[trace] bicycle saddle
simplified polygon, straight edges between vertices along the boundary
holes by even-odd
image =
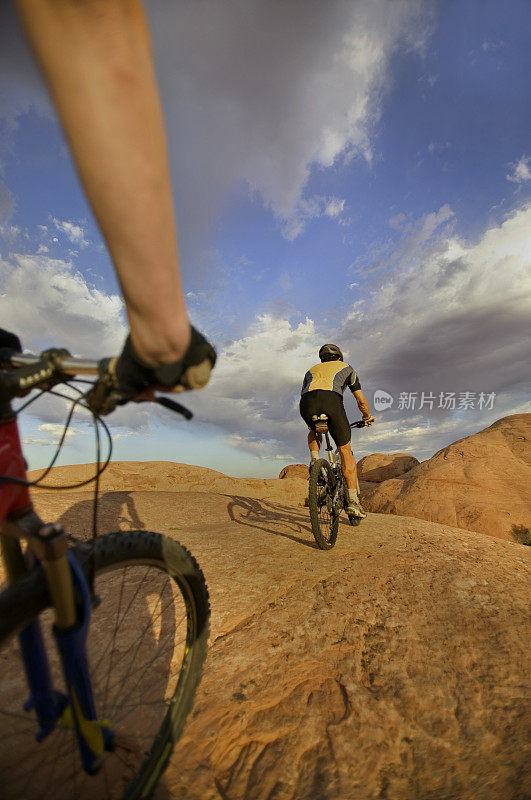
[[[316,414],[312,416],[312,421],[314,424],[315,431],[320,434],[327,433],[328,429],[328,425],[327,424],[328,420],[328,416],[323,413],[318,415]]]

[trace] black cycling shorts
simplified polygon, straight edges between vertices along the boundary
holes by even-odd
[[[300,403],[300,414],[308,426],[313,429],[314,425],[311,418],[315,414],[325,413],[328,417],[328,424],[329,430],[337,446],[343,446],[351,441],[351,428],[344,408],[342,396],[336,392],[328,390],[316,389],[302,395]]]

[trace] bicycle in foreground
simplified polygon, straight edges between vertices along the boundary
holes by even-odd
[[[62,382],[78,393],[73,405],[91,409],[91,399],[104,383],[101,377],[87,394],[72,385],[72,375],[98,375],[99,362],[71,358],[67,351],[51,350],[38,357],[11,353],[0,374],[0,538],[4,579],[7,584],[0,596],[0,795],[8,800],[57,800],[119,798],[130,800],[150,797],[180,735],[192,704],[206,654],[209,629],[209,600],[205,579],[193,556],[177,542],[158,533],[143,531],[116,532],[98,537],[96,520],[99,476],[110,460],[111,441],[109,430],[95,411],[93,417],[97,443],[96,476],[77,484],[77,488],[95,480],[92,540],[69,545],[67,536],[58,523],[44,524],[30,505],[29,486],[37,484],[27,480],[15,414],[10,402],[35,388],[65,397],[56,387]],[[99,426],[109,435],[109,457],[100,465]],[[168,398],[156,398],[157,402],[190,418],[190,412]],[[60,445],[63,442],[73,412],[71,408]]]
[[[325,436],[328,460],[324,459],[318,459],[311,464],[309,482],[309,497],[308,501],[313,535],[319,548],[323,550],[329,550],[335,545],[338,532],[340,515],[341,511],[347,507],[346,483],[343,474],[339,457],[334,451],[331,444],[328,428],[328,418],[326,414],[320,414],[313,417],[316,432]],[[351,428],[363,428],[366,424],[363,419],[350,425]],[[352,526],[360,525],[361,519],[350,516],[349,521]],[[359,494],[359,483],[356,488]]]

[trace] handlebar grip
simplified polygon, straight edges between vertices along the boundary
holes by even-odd
[[[188,409],[179,403],[166,397],[162,396],[158,396],[155,398],[155,402],[164,407],[175,412],[180,414],[185,417],[185,419],[189,420],[193,418],[193,413]]]

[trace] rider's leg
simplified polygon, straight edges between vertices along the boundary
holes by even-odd
[[[348,489],[347,506],[346,510],[349,517],[362,519],[367,516],[361,505],[357,489],[357,472],[356,463],[353,456],[350,443],[338,447],[340,455],[342,468]]]
[[[349,490],[349,494],[351,498],[357,497],[357,469],[355,460],[352,451],[350,442],[338,447],[341,463],[342,470]]]
[[[180,277],[165,131],[152,57],[148,30],[140,0],[91,0],[17,0],[18,8],[51,90],[85,190],[110,251],[121,284],[129,318],[132,342],[138,355],[149,364],[158,365],[175,362],[182,357],[190,342],[190,329]]]
[[[322,436],[311,429],[310,428],[308,435],[308,444],[310,451],[311,461],[312,463],[319,458],[319,451],[322,441]]]

